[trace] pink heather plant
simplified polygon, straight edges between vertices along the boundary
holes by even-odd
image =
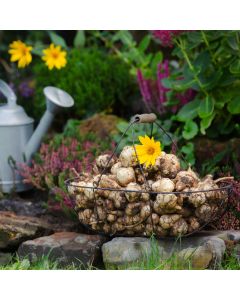
[[[55,150],[52,149],[51,145],[47,144],[42,144],[39,153],[38,159],[32,161],[32,166],[22,165],[20,171],[21,175],[25,178],[23,182],[32,184],[39,189],[44,190],[49,187],[51,183],[45,180],[48,174],[52,177],[56,177],[60,173],[65,171],[69,172],[70,169],[75,168],[76,172],[90,171],[92,162],[94,158],[93,154],[90,152],[84,152],[92,148],[94,144],[93,142],[83,142],[81,152],[80,152],[78,147],[79,143],[76,139],[67,139],[62,141],[62,144]],[[84,157],[80,157],[82,152],[85,153]]]
[[[64,210],[73,208],[74,204],[68,195],[65,187],[64,180],[76,176],[70,171],[74,168],[78,173],[85,172],[92,172],[92,164],[96,156],[99,152],[103,152],[105,146],[98,141],[92,141],[88,140],[79,142],[76,138],[62,138],[61,144],[57,146],[52,143],[48,144],[42,144],[37,157],[32,162],[31,166],[22,163],[19,167],[19,172],[24,178],[24,182],[32,185],[40,190],[46,191],[50,191],[48,204],[48,208],[52,210]]]
[[[174,37],[176,37],[185,32],[185,30],[153,30],[152,33],[154,37],[160,41],[163,47],[173,47],[174,42],[173,41]]]
[[[232,186],[232,191],[230,192],[229,199],[228,208],[226,212],[216,224],[216,229],[221,230],[240,230],[240,200],[239,202],[240,196],[240,181],[232,180],[234,181],[230,181],[230,182]]]

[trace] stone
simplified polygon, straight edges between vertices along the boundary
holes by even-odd
[[[11,199],[5,198],[1,200],[0,201],[0,211],[10,211],[15,213],[19,215],[34,216],[38,216],[42,215],[46,213],[46,209],[44,206],[44,202],[42,201],[34,201],[24,200],[20,198],[16,199]]]
[[[224,240],[225,241],[232,241],[236,243],[239,243],[240,241],[240,230],[227,230],[225,231],[218,231],[214,234],[218,237]]]
[[[20,258],[28,258],[32,263],[43,256],[47,256],[51,259],[55,261],[62,267],[66,267],[73,264],[80,268],[87,268],[90,266],[101,266],[101,247],[104,242],[106,242],[106,238],[102,236],[98,235],[93,235],[81,234],[73,232],[61,232],[48,236],[42,237],[24,242],[21,244],[18,250],[18,254]]]
[[[120,266],[125,265],[129,263],[132,263],[142,258],[144,253],[147,255],[151,253],[151,246],[148,238],[136,237],[120,237],[118,238],[114,238],[111,242],[105,243],[102,247],[103,261],[107,267],[107,265],[112,266]]]
[[[177,240],[172,238],[168,238],[156,240],[153,246],[151,239],[136,237],[118,237],[103,245],[102,249],[104,265],[108,268],[115,269],[122,268],[144,259],[151,254],[152,248],[157,249],[160,260],[167,260],[176,257],[179,267],[180,268],[189,263],[193,269],[204,269],[209,268],[216,269],[222,260],[226,249],[225,241],[217,236],[223,236],[223,232],[216,232],[206,231],[204,232],[200,232],[192,236],[182,238]]]
[[[9,264],[12,258],[12,254],[10,253],[6,253],[0,252],[0,266],[3,266],[8,264],[8,262]]]
[[[182,250],[177,254],[179,266],[183,265],[182,266],[183,269],[187,264],[189,264],[190,263],[192,268],[195,269],[204,269],[208,268],[209,265],[213,258],[213,255],[211,251],[204,245],[205,246],[200,246],[196,248],[194,248],[190,247]]]
[[[0,212],[0,249],[15,248],[19,246],[19,244],[26,240],[35,238],[44,235],[48,235],[55,232],[66,230],[71,230],[75,228],[76,224],[70,221],[66,221],[47,216],[41,218],[25,216],[19,216],[12,212]]]

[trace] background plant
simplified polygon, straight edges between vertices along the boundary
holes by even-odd
[[[165,105],[172,106],[174,92],[185,92],[189,89],[195,90],[196,94],[194,100],[184,105],[172,119],[182,124],[184,139],[191,139],[199,134],[206,135],[212,138],[234,134],[239,135],[239,126],[240,102],[238,97],[240,69],[239,54],[239,31],[187,31],[177,35],[173,33],[171,36],[174,47],[171,55],[178,57],[178,67],[174,68],[168,78],[163,79],[164,86],[169,89],[168,100]]]
[[[43,98],[42,91],[45,86],[50,85],[56,86],[64,90],[73,96],[75,103],[74,108],[68,111],[68,116],[79,118],[85,117],[100,111],[116,111],[120,114],[127,110],[129,100],[136,90],[134,82],[126,66],[122,61],[93,48],[91,49],[82,49],[81,51],[77,49],[73,49],[69,51],[68,62],[67,66],[60,71],[54,70],[50,72],[41,64],[37,64],[34,69],[34,73],[36,77],[36,90],[33,109],[35,116],[39,118],[45,109],[45,99]]]
[[[6,80],[14,89],[18,97],[18,101],[26,110],[30,114],[34,113],[35,118],[39,119],[42,113],[45,109],[45,100],[43,96],[42,89],[48,85],[54,85],[63,89],[73,95],[76,103],[74,109],[70,110],[68,114],[60,115],[65,118],[58,123],[65,121],[68,116],[82,118],[99,111],[113,111],[120,115],[127,115],[129,110],[129,103],[132,103],[136,97],[137,90],[135,80],[129,73],[129,65],[114,55],[110,54],[107,48],[101,46],[97,47],[98,41],[92,34],[81,31],[70,32],[66,36],[65,32],[57,33],[52,31],[28,32],[16,32],[14,37],[3,34],[2,38],[3,42],[2,53],[0,63],[0,74],[1,78]],[[32,53],[34,56],[32,63],[26,68],[19,70],[16,65],[9,62],[8,45],[13,39],[21,39],[28,45],[33,47]],[[67,59],[67,64],[62,70],[48,70],[41,58],[43,54],[43,50],[49,47],[50,43],[61,46],[63,50],[68,52]],[[67,38],[72,35],[71,39]]]
[[[92,168],[92,164],[96,156],[104,152],[114,146],[109,138],[106,137],[104,140],[99,138],[93,133],[82,135],[79,130],[79,126],[80,122],[75,120],[69,120],[63,133],[47,139],[41,146],[40,151],[34,156],[31,167],[24,164],[20,166],[20,172],[24,178],[24,181],[32,185],[39,190],[46,191],[48,194],[48,209],[56,211],[62,211],[70,217],[74,217],[74,212],[73,210],[74,204],[68,195],[64,181],[69,178],[77,176],[72,170],[74,169],[77,173],[87,172],[91,172]]]

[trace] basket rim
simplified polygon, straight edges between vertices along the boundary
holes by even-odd
[[[132,192],[141,194],[144,193],[150,194],[153,195],[161,194],[166,195],[174,194],[177,195],[185,195],[197,193],[205,193],[209,192],[229,190],[229,193],[232,189],[232,184],[228,182],[224,181],[220,182],[222,183],[226,183],[227,185],[225,186],[213,189],[203,190],[191,191],[187,191],[163,192],[159,192],[140,190],[129,190],[125,189],[109,188],[105,188],[89,186],[81,186],[73,184],[75,181],[80,179],[79,177],[75,177],[65,180],[64,182],[67,187],[69,186],[76,187],[84,189],[100,190],[121,192],[128,193],[132,193]]]

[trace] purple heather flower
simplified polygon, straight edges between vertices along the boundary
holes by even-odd
[[[160,113],[164,113],[165,109],[163,105],[166,100],[166,94],[169,89],[165,87],[162,83],[162,79],[169,77],[170,74],[169,69],[169,64],[168,60],[163,61],[163,62],[158,64],[157,71],[157,80],[148,79],[144,78],[143,74],[142,74],[141,70],[138,70],[137,75],[137,77],[141,93],[144,101],[146,105],[150,110],[154,108]]]
[[[164,105],[167,100],[167,93],[171,89],[164,87],[162,80],[170,76],[169,63],[168,59],[163,61],[163,62],[158,64],[157,69],[156,80],[144,78],[143,74],[142,74],[141,70],[138,70],[137,77],[141,94],[143,98],[144,102],[149,110],[154,110],[160,114],[165,113],[167,109]],[[178,93],[174,96],[179,100],[179,104],[174,106],[170,108],[170,111],[174,113],[182,106],[192,100],[196,96],[196,92],[190,89],[182,93]]]
[[[19,92],[21,96],[25,98],[29,98],[33,96],[34,94],[34,82],[30,80],[25,80],[21,82],[18,87]]]
[[[184,30],[153,30],[152,33],[155,38],[161,41],[162,46],[165,47],[173,47],[173,38],[177,36],[178,36],[184,32]]]
[[[142,73],[141,70],[137,70],[137,78],[141,92],[142,95],[144,100],[147,102],[151,100],[151,95],[150,88],[148,80],[147,80],[144,78]]]

